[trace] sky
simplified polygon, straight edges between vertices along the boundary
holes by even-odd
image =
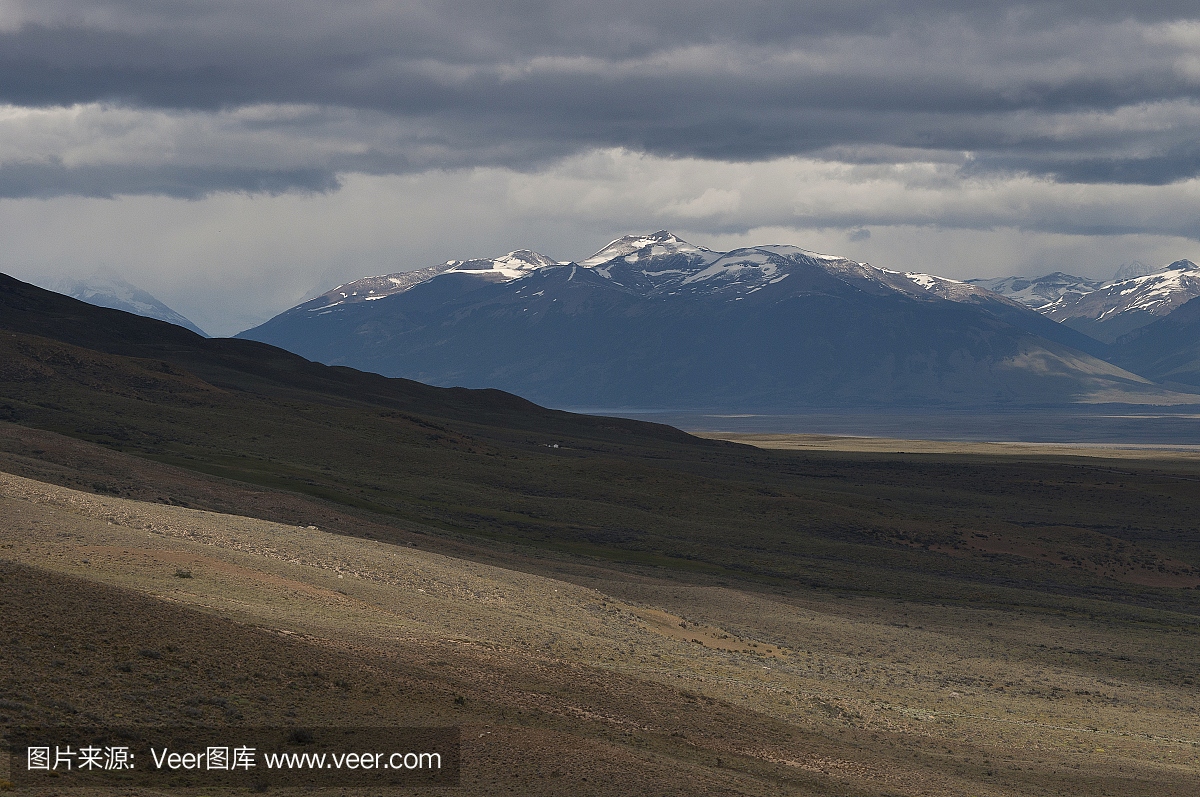
[[[1200,257],[1200,11],[1195,1],[1009,3],[1002,0],[686,0],[409,0],[0,0],[0,271],[42,285],[107,270],[150,292],[213,335],[234,335],[337,283],[528,247],[558,260],[583,259],[620,235],[667,229],[697,245],[722,250],[757,244],[791,244],[892,269],[963,278],[1063,272],[1104,279],[1132,261],[1155,265]]]

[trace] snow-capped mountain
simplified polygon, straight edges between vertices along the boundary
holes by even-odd
[[[518,250],[496,258],[453,260],[427,268],[378,276],[365,277],[337,287],[298,306],[306,312],[318,312],[329,307],[377,300],[402,292],[442,274],[453,273],[468,275],[488,282],[500,282],[518,278],[537,268],[557,264],[553,260],[530,250]]]
[[[620,257],[629,263],[672,255],[680,255],[702,259],[721,254],[705,248],[694,246],[680,239],[668,231],[663,230],[649,235],[631,235],[612,241],[589,258],[580,260],[578,264],[587,267],[601,266]]]
[[[1107,343],[1169,314],[1185,303],[1200,295],[1200,268],[1190,260],[1179,260],[1153,273],[1112,282],[1081,296],[1064,296],[1040,310],[1048,317]]]
[[[1113,400],[1163,393],[1146,381],[1045,335],[1088,340],[1017,302],[972,285],[925,274],[906,274],[791,246],[754,246],[723,253],[690,244],[666,231],[620,238],[579,262],[545,262],[488,280],[478,275],[495,268],[460,268],[455,261],[406,277],[411,283],[351,283],[238,336],[284,347],[311,359],[448,386],[498,387],[552,407],[770,408],[840,404],[965,405]]]
[[[47,288],[93,305],[120,310],[178,325],[206,337],[206,333],[184,316],[169,307],[147,292],[142,290],[111,273],[100,272],[86,279],[62,279]]]
[[[612,242],[592,256],[581,261],[576,265],[588,268],[614,285],[641,293],[649,297],[712,294],[743,298],[782,281],[792,274],[788,265],[822,263],[822,271],[839,274],[846,281],[863,286],[885,287],[915,295],[923,293],[902,275],[837,256],[820,254],[792,246],[759,246],[719,252],[691,245],[665,230],[646,236],[627,236]]]
[[[971,284],[1020,302],[1030,307],[1038,310],[1060,299],[1080,296],[1102,287],[1104,282],[1073,276],[1058,271],[1041,277],[1033,278],[1014,276],[998,278],[986,278],[966,280]]]
[[[793,246],[757,246],[722,252],[692,245],[666,230],[648,235],[631,235],[611,242],[595,254],[578,262],[616,285],[654,296],[677,296],[689,294],[735,294],[747,296],[790,277],[789,263],[819,263],[822,270],[865,290],[892,290],[916,297],[931,293],[953,301],[972,303],[993,302],[1024,310],[1023,305],[971,284],[929,274],[896,272],[834,255],[823,254]]]

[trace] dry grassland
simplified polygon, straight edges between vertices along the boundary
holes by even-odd
[[[1106,458],[1133,459],[1168,459],[1175,462],[1190,462],[1200,466],[1200,447],[1188,445],[1172,446],[1152,446],[1116,445],[1101,447],[1088,445],[1011,442],[974,442],[931,440],[918,440],[809,434],[763,433],[695,432],[696,437],[741,443],[765,449],[885,453],[957,454],[1010,456],[1017,455],[1073,455]]]
[[[814,592],[775,596],[629,574],[573,576],[573,583],[446,557],[440,554],[253,519],[89,494],[0,473],[0,558],[141,593],[165,604],[194,608],[324,649],[351,653],[358,658],[438,664],[465,700],[502,708],[468,728],[464,779],[472,793],[493,793],[490,768],[510,769],[544,731],[517,716],[560,717],[602,728],[631,766],[652,768],[638,746],[640,734],[677,737],[693,760],[680,793],[813,793],[1010,795],[1025,794],[1192,794],[1200,773],[1200,696],[1194,686],[1166,680],[1147,660],[1197,655],[1195,632],[1059,614],[884,603]],[[575,667],[578,690],[534,688],[531,673]],[[728,712],[763,718],[759,730],[696,730]],[[628,785],[596,783],[595,778],[576,793],[621,793]],[[602,699],[592,686],[606,672],[621,686]],[[530,776],[519,790],[536,793],[541,782]],[[187,714],[158,721],[187,721]]]

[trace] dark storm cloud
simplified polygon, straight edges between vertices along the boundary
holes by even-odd
[[[210,167],[111,165],[69,167],[57,162],[44,163],[20,163],[0,165],[0,198],[48,198],[65,195],[101,198],[112,198],[119,195],[150,194],[185,199],[198,199],[216,191],[225,192],[277,194],[295,190],[323,192],[338,188],[336,175],[326,169],[257,170],[249,167],[233,168]]]
[[[1200,176],[1200,144],[1187,143],[1169,147],[1162,154],[1146,157],[1131,157],[1057,158],[1050,156],[1036,160],[1028,158],[987,158],[972,162],[963,168],[963,173],[968,175],[1018,171],[1048,177],[1056,182],[1082,184],[1110,183],[1115,184],[1161,186]]]
[[[885,148],[971,154],[973,171],[1028,172],[1061,181],[1159,184],[1197,175],[1192,123],[1182,117],[1200,98],[1200,31],[1167,23],[1199,17],[1193,3],[967,3],[938,0],[899,2],[524,2],[290,3],[199,2],[31,3],[31,14],[0,35],[0,101],[31,108],[97,103],[168,112],[212,112],[258,105],[291,104],[366,113],[394,122],[390,133],[377,124],[358,156],[346,155],[363,132],[348,124],[337,133],[346,146],[307,154],[298,162],[265,170],[250,149],[240,165],[226,157],[207,174],[202,166],[112,166],[112,187],[103,190],[102,168],[7,165],[0,173],[0,195],[147,192],[189,197],[215,190],[275,191],[292,180],[301,189],[335,185],[338,171],[400,172],[430,168],[493,165],[527,168],[589,147],[623,147],[659,155],[740,161]],[[259,132],[286,149],[289,126],[303,128],[309,120],[242,121],[243,133]],[[1151,126],[1110,121],[1124,109],[1147,107],[1164,118]]]

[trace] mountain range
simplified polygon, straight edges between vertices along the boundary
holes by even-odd
[[[927,274],[903,273],[791,246],[754,246],[721,253],[691,244],[666,231],[617,239],[589,258],[566,264],[524,249],[498,258],[448,262],[428,269],[355,281],[300,305],[238,336],[279,346],[313,360],[446,386],[497,387],[552,407],[770,409],[807,406],[1003,406],[1084,402],[1191,402],[1101,358],[1105,345],[1015,300],[973,284]]]
[[[1200,294],[1200,267],[1189,260],[1178,260],[1158,269],[1136,262],[1120,269],[1112,281],[1095,281],[1058,272],[1035,278],[1013,277],[968,280],[970,283],[1021,302],[1056,321],[1080,331],[1106,344],[1113,344],[1126,334],[1166,316]]]
[[[1046,316],[1108,343],[1114,343],[1122,336],[1170,314],[1185,303],[1200,296],[1200,267],[1188,260],[1179,260],[1156,272],[1109,283],[1089,293],[1071,297],[1063,296],[1041,310]]]

